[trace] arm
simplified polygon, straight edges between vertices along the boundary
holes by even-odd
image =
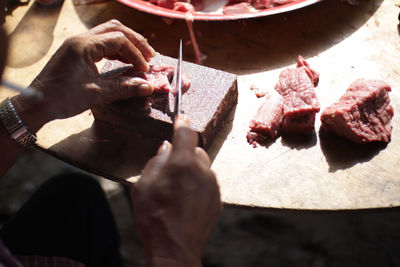
[[[146,96],[153,93],[153,87],[144,79],[119,76],[114,79],[102,79],[99,74],[95,63],[104,58],[118,59],[126,63],[131,63],[139,70],[146,71],[149,67],[147,62],[156,54],[144,37],[123,25],[115,19],[96,27],[85,33],[67,39],[52,57],[45,67],[32,83],[31,87],[42,92],[44,97],[40,100],[35,100],[18,95],[12,98],[11,101],[22,121],[32,133],[36,133],[43,125],[52,120],[65,118],[76,115],[98,104],[105,102],[109,103],[121,99],[136,96]],[[13,164],[22,150],[9,136],[4,126],[0,124],[0,176],[6,172]]]
[[[210,161],[205,151],[197,146],[198,136],[190,127],[188,120],[179,116],[175,122],[175,131],[172,145],[166,142],[160,147],[158,155],[148,162],[139,181],[132,188],[132,195],[134,219],[136,229],[144,247],[145,257],[145,267],[200,267],[202,254],[207,242],[211,235],[221,211],[221,205],[219,189],[214,173],[210,169]]]

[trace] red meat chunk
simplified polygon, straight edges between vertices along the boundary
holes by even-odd
[[[280,133],[283,120],[283,97],[274,91],[267,95],[265,101],[259,108],[255,116],[250,123],[250,130],[247,135],[247,139],[249,143],[254,145],[255,142],[260,142],[268,137],[272,139],[276,138]]]
[[[223,9],[223,13],[226,14],[245,14],[255,12],[252,10],[252,6],[249,3],[245,2],[240,2],[242,3],[237,3],[224,6]]]
[[[306,61],[301,58],[302,66],[292,69],[289,68],[282,71],[280,75],[279,80],[274,89],[283,96],[284,115],[286,119],[282,130],[289,133],[295,132],[300,133],[308,133],[314,130],[315,115],[321,108],[314,89],[314,84],[317,83],[319,75],[315,71],[310,69]]]
[[[252,0],[252,5],[257,9],[265,9],[270,8],[281,5],[289,3],[294,1],[296,0]]]
[[[380,80],[358,79],[352,83],[343,96],[335,103],[324,110],[321,116],[322,127],[339,135],[358,143],[364,143],[377,141],[382,142],[390,142],[392,128],[390,124],[394,113],[393,108],[390,104],[389,93],[391,89],[390,85]]]
[[[274,91],[266,96],[266,100],[259,109],[256,115],[250,123],[250,130],[247,135],[248,142],[254,146],[258,142],[264,141],[268,138],[276,138],[281,132],[288,133],[300,133],[304,134],[312,132],[314,128],[316,113],[321,109],[313,86],[318,83],[319,78],[319,74],[309,66],[309,64],[299,55],[296,68],[289,68],[282,71],[280,75]],[[255,91],[256,87],[253,86],[250,88]]]
[[[304,67],[307,74],[312,81],[315,87],[318,85],[319,79],[319,73],[317,72],[313,69],[311,67],[305,59],[300,55],[299,54],[297,64],[297,68]]]

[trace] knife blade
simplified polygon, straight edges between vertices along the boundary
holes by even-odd
[[[175,117],[179,114],[183,113],[181,106],[182,98],[182,39],[180,39],[179,47],[179,51],[177,64],[176,73],[175,93],[175,100],[174,117]]]

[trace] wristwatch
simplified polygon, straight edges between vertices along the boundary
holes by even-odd
[[[0,107],[0,120],[7,130],[11,138],[15,140],[20,146],[26,147],[34,144],[37,140],[36,136],[30,132],[28,128],[23,124],[20,118],[11,102],[9,96],[3,101],[1,102]]]

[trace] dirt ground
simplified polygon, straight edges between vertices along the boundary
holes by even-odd
[[[323,212],[252,209],[240,207],[225,206],[217,227],[206,249],[203,259],[204,267],[293,266],[319,267],[327,266],[349,267],[360,266],[400,266],[400,209],[396,208],[382,210],[334,212]],[[9,214],[16,211],[35,189],[44,181],[54,175],[64,172],[79,170],[52,157],[38,150],[29,150],[22,155],[15,166],[0,180],[0,214]],[[98,177],[107,195],[115,216],[121,236],[122,244],[122,255],[126,266],[143,266],[141,245],[136,236],[132,222],[132,216],[128,201],[122,187],[118,184]]]

